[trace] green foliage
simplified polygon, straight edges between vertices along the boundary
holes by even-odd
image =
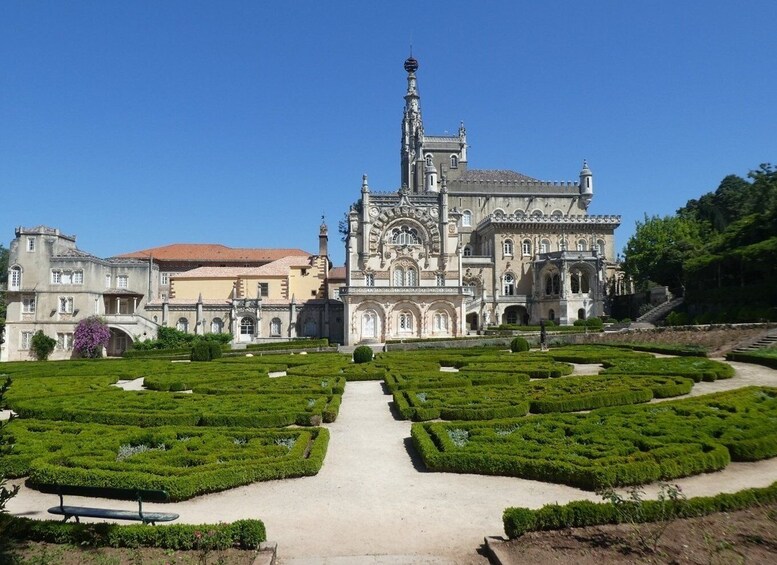
[[[190,550],[203,549],[203,538],[208,543],[207,549],[218,550],[231,548],[250,549],[257,549],[262,541],[266,541],[266,534],[264,522],[254,519],[238,520],[232,523],[206,524],[195,525],[185,524],[159,525],[152,527],[141,525],[123,525],[112,523],[66,523],[59,521],[37,520],[20,517],[0,516],[0,531],[4,528],[9,539],[74,545],[84,547],[156,547],[173,550]]]
[[[368,346],[359,346],[354,349],[353,356],[354,363],[360,364],[365,363],[372,361],[373,357],[373,353],[372,349]]]
[[[266,343],[250,344],[246,346],[246,351],[261,351],[284,350],[315,349],[329,346],[329,342],[326,337],[321,339],[296,339],[288,341]]]
[[[527,340],[521,337],[515,337],[510,344],[510,348],[511,352],[524,352],[529,351],[529,344]]]
[[[7,488],[6,484],[5,475],[0,468],[0,518],[6,512],[5,508],[8,501],[15,496],[20,487]],[[12,436],[7,435],[6,430],[9,421],[0,421],[0,460],[9,455],[13,447],[15,441]],[[6,408],[4,398],[13,381],[8,376],[0,387],[0,409]],[[0,524],[0,538],[3,538],[3,526]]]
[[[194,362],[199,361],[211,361],[211,351],[208,343],[204,341],[195,341],[192,346],[190,359]]]
[[[672,311],[667,316],[664,321],[665,325],[670,326],[684,326],[689,324],[690,322],[689,316],[686,312]]]
[[[705,358],[691,356],[670,358],[657,358],[650,356],[638,358],[629,358],[625,357],[603,360],[604,374],[657,375],[675,375],[690,378],[696,382],[705,381],[711,382],[720,379],[730,378],[734,376],[734,370],[730,365],[717,361]]]
[[[635,232],[627,242],[623,266],[625,273],[641,286],[646,286],[649,281],[672,287],[681,286],[684,282],[682,265],[684,261],[699,253],[703,245],[702,226],[696,220],[672,216],[661,217],[657,216],[649,217],[645,215],[644,220],[636,222]]]
[[[611,487],[642,484],[723,469],[731,461],[752,461],[777,456],[777,432],[771,422],[777,415],[777,388],[750,387],[743,389],[655,405],[606,408],[583,414],[556,414],[525,419],[498,420],[487,422],[430,423],[413,424],[411,433],[416,447],[429,470],[516,476],[529,479],[562,483],[589,490]],[[448,431],[455,428],[467,431],[468,441],[463,447],[451,443]]]
[[[53,352],[56,345],[56,340],[44,334],[42,330],[38,330],[32,337],[31,347],[35,356],[38,361],[44,361],[48,359],[49,355]]]
[[[597,317],[593,317],[586,319],[579,319],[574,321],[573,324],[575,326],[596,329],[602,329],[604,323],[601,318]]]
[[[573,527],[584,527],[623,523],[624,519],[631,519],[636,523],[640,520],[646,522],[657,521],[667,514],[667,499],[672,500],[666,495],[663,501],[640,500],[637,513],[631,513],[632,518],[617,509],[611,502],[599,503],[588,501],[575,501],[565,505],[551,504],[538,509],[516,507],[506,509],[502,517],[506,534],[511,539],[517,538],[528,532],[558,530]],[[767,487],[742,490],[735,493],[724,493],[709,497],[696,497],[687,499],[676,505],[675,516],[687,518],[703,516],[718,512],[731,512],[777,502],[777,482]]]

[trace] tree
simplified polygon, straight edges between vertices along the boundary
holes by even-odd
[[[38,330],[33,336],[31,346],[37,360],[42,361],[46,361],[56,345],[56,340],[44,334],[42,330]]]
[[[73,346],[75,351],[79,353],[82,357],[91,358],[96,358],[101,357],[103,348],[106,347],[110,339],[110,330],[100,317],[96,316],[91,316],[79,322],[74,332],[74,341]]]
[[[7,283],[9,262],[9,251],[0,243],[0,344],[3,344],[3,339],[6,314],[6,294],[4,290]]]
[[[684,282],[683,262],[701,251],[703,246],[702,227],[699,221],[678,216],[650,217],[646,215],[643,222],[637,222],[635,234],[628,241],[625,249],[624,272],[643,288],[650,281],[671,287],[683,286]]]

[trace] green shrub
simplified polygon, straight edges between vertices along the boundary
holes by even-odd
[[[209,348],[209,357],[211,360],[221,358],[222,356],[222,348],[219,342],[213,341],[206,341]]]
[[[623,516],[612,503],[599,503],[588,501],[575,501],[565,505],[551,504],[536,510],[522,507],[508,508],[503,512],[503,521],[506,534],[511,539],[517,538],[528,532],[566,529],[572,527],[585,527],[620,523]],[[777,481],[768,487],[747,489],[732,493],[725,493],[710,497],[696,497],[685,500],[677,508],[676,517],[699,517],[718,512],[730,512],[777,502]],[[646,500],[640,502],[639,522],[649,522],[661,519],[665,512],[660,501]],[[632,515],[631,519],[638,518]]]
[[[56,345],[56,340],[44,334],[42,330],[38,330],[32,337],[31,347],[35,356],[38,361],[45,361],[53,351]]]
[[[684,312],[672,311],[667,316],[664,321],[665,325],[670,326],[684,326],[689,324],[690,322],[688,314]]]
[[[190,359],[193,361],[210,361],[210,348],[209,344],[203,341],[196,341],[192,346]]]
[[[372,361],[373,357],[373,353],[372,349],[368,346],[363,346],[356,347],[353,353],[353,358],[354,362],[358,364],[365,363]]]
[[[516,352],[524,352],[529,351],[529,344],[527,340],[521,337],[515,337],[510,344],[510,350],[515,353]]]
[[[60,521],[38,520],[6,515],[0,517],[0,530],[10,539],[21,541],[35,541],[89,547],[156,547],[174,550],[191,550],[202,549],[203,532],[207,532],[208,549],[221,550],[233,547],[243,549],[257,549],[262,541],[266,541],[265,526],[261,520],[251,519],[238,520],[232,523],[206,524],[197,525],[183,524],[159,525],[151,527],[144,525],[123,525],[112,523],[65,523]]]

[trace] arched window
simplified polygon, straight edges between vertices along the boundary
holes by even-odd
[[[457,155],[454,154],[450,156],[450,167],[453,168],[457,168],[458,166],[458,159]]]
[[[471,227],[472,223],[472,215],[471,211],[467,210],[466,210],[462,212],[462,217],[461,219],[463,228],[464,227]]]
[[[560,275],[557,273],[553,275],[553,294],[555,295],[559,295],[560,293]]]
[[[433,322],[433,328],[435,333],[448,334],[448,314],[445,312],[435,312]]]
[[[414,268],[408,268],[405,272],[405,286],[409,287],[413,287],[417,286],[417,274]]]
[[[513,254],[513,244],[512,240],[508,239],[505,239],[503,245],[503,254],[506,256],[512,256]]]
[[[223,333],[223,329],[224,325],[222,318],[215,317],[211,322],[211,333],[218,334]]]
[[[560,294],[560,275],[557,273],[549,273],[545,275],[545,294],[549,296],[552,295],[556,295]]]
[[[188,333],[188,319],[184,317],[180,317],[176,325],[176,329],[181,332]]]
[[[596,249],[598,256],[604,258],[605,256],[605,242],[600,239],[596,241]]]
[[[503,278],[503,295],[510,296],[514,295],[515,291],[515,277],[510,273],[506,273]]]
[[[589,276],[584,273],[581,273],[580,277],[581,281],[580,280],[581,291],[582,293],[586,293],[590,292],[590,280]]]
[[[472,256],[472,250],[471,246],[467,245],[466,245],[463,250],[463,255],[464,257],[468,257]]]
[[[494,216],[498,219],[504,218],[506,215],[503,209],[496,209],[493,213]]]
[[[425,165],[430,167],[431,166],[433,165],[433,159],[431,154],[427,154],[425,158]]]
[[[587,243],[585,239],[581,239],[579,240],[578,240],[576,245],[577,249],[577,251],[585,251],[587,248]]]
[[[584,308],[580,308],[578,311],[578,319],[583,320],[587,319],[586,318],[586,312]]]
[[[540,253],[549,253],[550,251],[550,241],[546,239],[542,239],[540,243]]]
[[[529,239],[525,239],[522,243],[522,255],[526,256],[530,256],[531,254],[531,242]]]
[[[575,271],[576,272],[572,272],[570,279],[571,285],[571,291],[574,295],[580,293],[580,277],[579,273]]]
[[[400,267],[396,267],[394,271],[394,286],[400,287],[404,285],[404,270]]]
[[[373,311],[365,311],[362,316],[362,330],[361,335],[362,339],[373,339],[377,337],[377,314]]]
[[[401,245],[420,244],[420,240],[417,229],[404,225],[392,229],[392,244]]]
[[[281,321],[278,317],[271,319],[270,328],[270,332],[271,336],[277,337],[281,335]]]
[[[398,325],[399,333],[409,333],[413,331],[413,317],[412,313],[405,311],[400,312],[398,319]]]
[[[254,320],[249,317],[243,317],[240,322],[240,332],[241,336],[248,337],[254,335]]]
[[[9,290],[17,290],[21,289],[22,281],[22,271],[20,266],[15,266],[10,269],[9,286]]]
[[[560,210],[555,210],[551,213],[551,217],[556,218],[563,216],[563,212]]]
[[[552,309],[550,309],[548,313],[548,319],[551,321],[555,321],[555,311]]]
[[[514,212],[514,216],[517,218],[525,218],[526,214],[525,215],[525,211],[521,210],[517,210]]]
[[[532,211],[531,216],[534,218],[542,217],[543,216],[543,212],[541,210],[537,209],[534,209],[536,210]]]

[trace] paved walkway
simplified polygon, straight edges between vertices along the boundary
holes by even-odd
[[[267,526],[269,538],[278,543],[279,562],[284,565],[320,564],[347,565],[354,563],[397,564],[488,563],[477,551],[486,535],[503,535],[501,517],[505,506],[539,507],[548,503],[587,498],[597,500],[597,495],[570,487],[515,478],[425,472],[417,466],[410,443],[410,422],[393,420],[389,408],[390,396],[384,395],[379,382],[348,382],[338,420],[328,426],[332,436],[323,468],[318,476],[258,483],[162,507],[180,514],[180,523],[209,523],[246,518],[261,518]],[[677,480],[688,496],[706,495],[768,485],[777,480],[777,458],[755,463],[737,463],[720,472]],[[700,383],[694,387],[695,394],[756,384],[777,385],[777,371],[754,365],[735,363],[737,378],[712,383]],[[57,498],[24,488],[7,506],[13,514],[46,519],[46,509],[55,504]],[[132,502],[110,501],[110,506],[132,508]],[[77,503],[105,505],[105,501],[84,500]],[[149,510],[160,507],[149,504]]]

